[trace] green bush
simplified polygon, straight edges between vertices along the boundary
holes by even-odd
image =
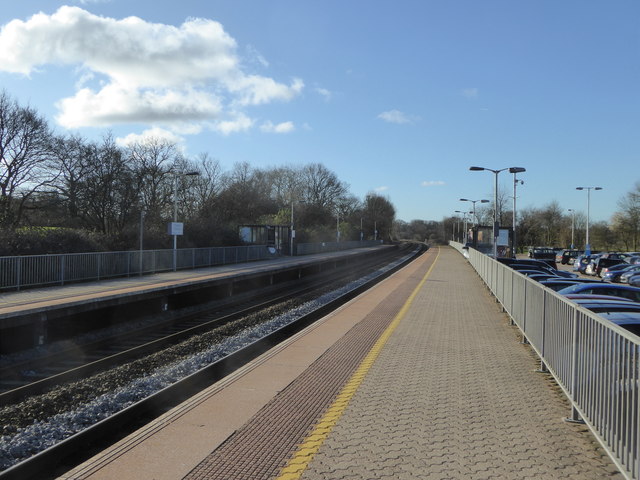
[[[31,255],[92,252],[107,250],[104,239],[99,235],[92,232],[56,227],[26,227],[12,231],[8,230],[0,231],[0,256]]]

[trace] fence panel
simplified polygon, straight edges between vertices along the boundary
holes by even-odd
[[[544,365],[554,377],[571,402],[574,419],[582,419],[589,427],[626,478],[640,480],[640,338],[592,312],[585,310],[569,300],[518,273],[509,275],[499,273],[510,268],[470,248],[467,255],[470,263],[489,287],[493,293],[511,315],[514,322],[524,333]],[[451,243],[462,253],[461,244]],[[505,282],[511,282],[510,288]]]

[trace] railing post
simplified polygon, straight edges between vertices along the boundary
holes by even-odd
[[[20,290],[21,283],[22,265],[22,257],[18,257],[17,259],[17,263],[16,282],[17,290]]]
[[[65,275],[65,259],[66,257],[63,253],[60,257],[61,268],[60,275],[60,285],[64,285]]]
[[[572,364],[571,369],[571,384],[570,391],[572,407],[571,408],[571,416],[565,419],[566,421],[576,423],[584,423],[575,406],[578,383],[578,339],[579,335],[578,312],[577,308],[573,307],[572,338],[572,345],[571,360]]]
[[[547,317],[547,293],[545,290],[543,293],[542,318],[542,330],[541,334],[540,357],[540,367],[538,371],[540,373],[549,373],[544,360],[545,356],[545,340]]]

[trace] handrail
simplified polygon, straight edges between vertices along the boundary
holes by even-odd
[[[559,294],[486,255],[471,248],[463,250],[461,243],[449,242],[452,246],[465,255],[474,268],[539,357],[542,370],[550,372],[571,403],[572,410],[570,420],[584,421],[624,476],[629,479],[640,479],[640,338],[596,314],[581,307]]]

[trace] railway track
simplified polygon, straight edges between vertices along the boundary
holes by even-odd
[[[339,297],[314,308],[297,319],[235,350],[144,398],[138,399],[119,411],[44,449],[0,473],[0,479],[24,478],[42,478],[42,472],[51,470],[53,464],[59,463],[61,458],[67,458],[70,466],[89,456],[95,450],[87,450],[87,444],[99,450],[248,362],[275,344],[287,338],[396,270],[413,257],[405,252],[401,262],[396,260],[393,267],[342,293]],[[129,348],[118,347],[114,354],[107,349],[101,358],[93,359],[101,351],[96,348],[93,355],[84,355],[89,361],[3,393],[0,398],[4,407],[0,409],[0,425],[9,417],[23,416],[22,405],[32,405],[51,397],[61,399],[55,392],[63,384],[92,375],[99,377],[119,368],[135,370],[136,363],[153,362],[166,351],[173,349],[190,349],[189,339],[198,339],[220,329],[233,336],[241,329],[249,329],[254,319],[247,323],[244,319],[259,316],[267,308],[269,317],[290,309],[313,296],[312,292],[327,288],[328,283],[334,289],[338,281],[334,270],[330,279],[291,290],[291,284],[288,292],[270,292],[269,298],[263,298],[256,302],[230,307],[223,315],[219,312],[188,317],[164,326],[169,334],[150,332],[138,337]],[[378,267],[380,262],[389,263],[392,257],[371,258],[365,267],[355,272],[342,272],[340,281],[346,283],[355,276],[361,276]],[[5,426],[5,434],[11,435],[15,433]],[[291,301],[292,296],[300,301]]]

